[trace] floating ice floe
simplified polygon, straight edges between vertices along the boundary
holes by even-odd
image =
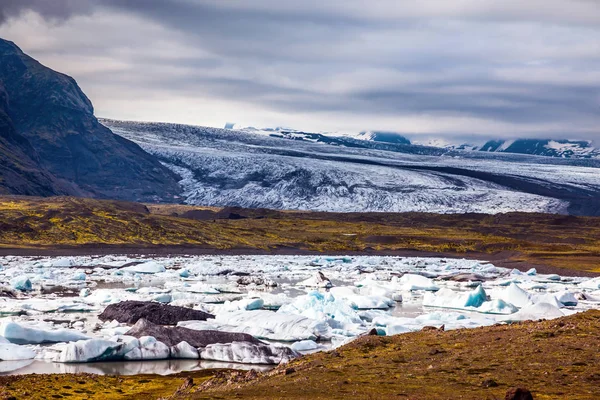
[[[283,312],[280,311],[276,312],[264,310],[246,311],[240,311],[217,314],[216,319],[217,322],[238,326],[253,326],[269,330],[274,333],[270,336],[274,340],[285,341],[289,342],[308,339],[314,340],[318,338],[326,338],[330,336],[330,328],[326,322],[320,321],[305,317],[301,315],[296,315]]]
[[[286,363],[298,355],[295,351],[288,347],[281,347],[273,345],[259,344],[253,344],[245,342],[234,342],[226,344],[217,344],[209,345],[200,352],[201,359],[228,362],[251,364],[275,364]]]
[[[32,291],[33,289],[32,283],[31,283],[30,279],[26,276],[18,276],[20,277],[13,278],[10,283],[11,286],[16,290],[24,292]]]
[[[130,266],[121,268],[120,271],[139,274],[154,274],[163,272],[167,271],[166,270],[165,266],[154,261],[147,262]]]
[[[53,343],[70,342],[85,339],[89,339],[89,337],[77,331],[60,329],[58,330],[46,330],[23,326],[14,322],[3,322],[0,326],[0,336],[2,336],[12,343],[17,344],[30,344]]]
[[[25,347],[14,344],[8,343],[0,343],[0,361],[14,361],[34,359],[36,357],[36,353],[32,350]]]

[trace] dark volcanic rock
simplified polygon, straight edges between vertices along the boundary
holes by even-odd
[[[154,324],[145,319],[141,319],[125,334],[138,338],[145,336],[152,336],[169,346],[174,346],[184,341],[197,348],[206,346],[216,343],[230,343],[234,341],[240,341],[259,344],[263,343],[249,334],[241,333],[225,332],[210,330],[194,330],[182,327],[167,327]]]
[[[0,193],[48,195],[64,194],[143,201],[172,201],[180,191],[177,176],[165,167],[154,157],[144,151],[136,144],[114,134],[94,117],[92,104],[72,78],[49,69],[25,54],[14,43],[0,39],[0,170]]]
[[[533,397],[530,391],[526,389],[520,388],[512,388],[507,391],[505,398],[505,400],[533,400]]]
[[[107,321],[116,320],[122,323],[134,324],[142,318],[159,325],[176,325],[179,321],[200,320],[204,320],[215,317],[205,312],[188,308],[172,306],[154,302],[134,301],[125,301],[118,303],[109,305],[99,316],[100,320]]]

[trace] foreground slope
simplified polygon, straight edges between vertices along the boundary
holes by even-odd
[[[196,394],[174,395],[174,398],[212,399],[217,398],[263,399],[343,399],[350,398],[373,399],[388,398],[429,399],[501,399],[512,386],[530,389],[535,399],[596,399],[600,394],[600,378],[596,366],[600,364],[600,355],[597,351],[600,332],[600,311],[589,311],[585,313],[546,322],[536,322],[443,332],[435,330],[387,337],[366,336],[333,352],[317,354],[299,359],[268,374],[250,380],[240,373],[223,374],[198,387]]]
[[[67,193],[92,197],[150,201],[172,201],[179,192],[178,177],[134,143],[114,134],[94,117],[92,104],[72,78],[49,69],[22,52],[14,43],[0,39],[0,82],[3,101],[2,125],[12,126],[19,140],[8,141],[6,132],[2,134],[3,141],[0,156],[0,165],[15,165],[15,156],[20,158],[19,153],[25,154],[22,164],[12,168],[4,167],[0,176],[0,191],[13,194],[31,194],[46,195]],[[61,180],[60,184],[52,183]]]
[[[31,254],[130,253],[134,252],[230,254],[269,253],[299,254],[309,252],[415,255],[438,255],[487,259],[500,266],[527,269],[531,267],[571,268],[575,270],[600,272],[600,218],[517,213],[491,216],[482,214],[442,215],[419,213],[323,213],[236,209],[214,209],[177,205],[150,205],[78,198],[54,198],[0,197],[0,254]]]
[[[268,136],[239,131],[171,124],[143,123],[102,120],[116,133],[136,142],[182,176],[183,196],[186,203],[209,206],[235,206],[253,208],[292,209],[317,211],[362,212],[368,211],[397,212],[415,211],[443,213],[499,213],[516,211],[561,213],[579,215],[600,215],[600,159],[573,160],[510,154],[458,151],[399,143],[385,143],[347,138],[331,138],[297,133]]]
[[[29,375],[0,377],[0,395],[9,398],[29,398],[111,399],[121,398],[142,399],[163,397],[169,399],[345,399],[349,398],[372,399],[390,398],[413,399],[502,399],[509,388],[522,387],[529,389],[537,400],[565,399],[576,400],[598,399],[600,378],[596,366],[600,364],[600,356],[597,349],[600,344],[600,311],[587,312],[551,321],[533,322],[451,331],[430,330],[388,337],[366,336],[334,351],[306,356],[267,373],[210,370],[170,376],[144,376],[122,377],[87,375]]]

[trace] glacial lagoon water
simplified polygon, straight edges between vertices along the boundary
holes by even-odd
[[[0,281],[9,288],[0,300],[0,334],[8,334],[6,350],[25,358],[0,362],[0,374],[53,373],[143,374],[147,373],[166,374],[209,368],[269,369],[273,366],[257,364],[265,358],[239,358],[235,350],[204,352],[206,359],[178,359],[156,360],[141,357],[135,360],[91,362],[93,354],[74,363],[58,362],[68,345],[60,340],[75,340],[82,336],[89,342],[110,343],[121,339],[131,326],[113,321],[99,321],[98,316],[108,304],[126,300],[153,301],[203,310],[215,314],[215,319],[200,323],[180,322],[188,328],[247,332],[273,346],[289,346],[301,353],[332,349],[374,329],[381,335],[401,334],[432,326],[450,329],[468,328],[531,319],[554,318],[593,308],[600,308],[600,279],[596,279],[539,274],[534,270],[524,272],[498,268],[488,262],[456,259],[386,257],[242,256],[191,256],[155,257],[107,255],[99,256],[46,258],[38,257],[0,257]],[[38,343],[30,333],[18,337],[21,328],[53,338],[53,343]]]

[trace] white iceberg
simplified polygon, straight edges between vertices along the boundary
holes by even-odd
[[[273,331],[272,337],[276,340],[285,341],[295,341],[307,339],[314,340],[318,338],[326,338],[330,336],[330,329],[327,323],[302,316],[281,312],[275,312],[264,310],[257,310],[253,311],[239,311],[217,314],[216,321],[225,324],[239,326],[252,326]]]
[[[163,265],[153,261],[143,263],[122,268],[119,270],[131,273],[144,274],[154,274],[164,272],[167,270]]]
[[[211,344],[200,351],[200,358],[204,360],[210,360],[226,362],[253,364],[275,364],[286,363],[296,356],[296,353],[291,349],[287,347],[280,347],[272,345],[254,344],[247,342],[234,342],[226,344]]]
[[[89,339],[89,337],[80,332],[72,330],[66,330],[62,329],[58,330],[45,330],[32,328],[20,325],[14,322],[5,322],[0,325],[0,335],[2,336],[12,343],[19,344],[33,344],[52,343],[71,342]]]
[[[14,344],[8,343],[0,343],[0,361],[14,361],[34,359],[36,356],[36,352],[32,350],[25,347]]]

